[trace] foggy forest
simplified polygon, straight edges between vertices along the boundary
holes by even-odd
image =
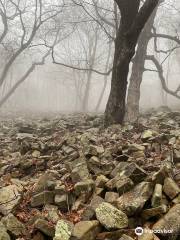
[[[180,236],[180,31],[180,1],[176,0],[0,0],[0,207],[0,240],[178,240]]]

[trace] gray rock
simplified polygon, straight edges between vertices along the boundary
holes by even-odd
[[[118,179],[115,184],[117,191],[119,194],[120,195],[121,195],[128,191],[132,189],[134,185],[133,181],[129,178],[127,177],[122,177]]]
[[[55,231],[54,226],[51,226],[48,221],[41,219],[39,219],[35,221],[34,226],[35,228],[39,230],[46,235],[50,237],[54,237],[55,233]]]
[[[0,189],[0,213],[3,213],[1,214],[6,215],[13,211],[18,205],[21,199],[21,196],[18,191],[18,187],[15,185],[9,185],[11,186],[7,186]]]
[[[25,234],[26,233],[26,229],[24,225],[24,224],[21,223],[14,215],[10,213],[10,214],[5,217],[4,216],[1,220],[4,225],[9,232],[15,236],[20,236]]]
[[[44,209],[43,209],[46,214],[47,214],[46,217],[49,221],[54,222],[54,223],[58,221],[60,217],[59,218],[58,211],[58,207],[53,205],[48,204],[46,205],[45,205]]]
[[[82,181],[75,184],[74,187],[75,193],[78,197],[79,196],[82,194],[86,194],[88,196],[94,192],[95,188],[95,182],[92,180],[85,180],[87,181]]]
[[[98,221],[94,220],[95,221],[82,221],[76,224],[73,231],[72,236],[72,240],[94,240],[101,229],[100,225]]]
[[[109,230],[112,229],[119,229],[126,228],[128,225],[128,219],[125,213],[124,213],[120,210],[119,210],[110,204],[104,202],[98,206],[95,211],[96,211],[96,216],[99,221],[105,228]]]
[[[134,239],[129,236],[125,234],[123,234],[121,238],[118,240],[132,240]]]
[[[54,200],[56,205],[58,206],[60,210],[66,211],[68,208],[68,198],[67,194],[62,194],[64,195],[55,195],[55,199]]]
[[[0,240],[11,240],[9,234],[8,235],[7,230],[1,221],[0,223]]]
[[[53,204],[54,202],[54,192],[50,191],[46,191],[39,193],[33,196],[32,195],[31,204],[32,207],[36,207],[41,206],[47,204]]]
[[[119,196],[119,194],[115,192],[106,192],[105,197],[105,201],[109,203],[112,203],[116,201]]]

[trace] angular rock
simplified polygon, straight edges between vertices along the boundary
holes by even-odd
[[[53,225],[49,225],[51,224],[47,221],[42,219],[39,219],[35,221],[34,226],[35,228],[39,230],[46,235],[50,237],[54,237],[55,234],[55,230]]]
[[[119,194],[120,195],[121,195],[126,192],[133,188],[134,184],[132,180],[130,178],[126,177],[122,177],[118,179],[115,184],[116,186],[117,191]]]
[[[147,220],[153,217],[157,216],[161,216],[161,215],[166,213],[167,211],[167,207],[166,205],[162,205],[154,208],[148,209],[147,209],[143,211],[142,212],[141,216],[146,220]]]
[[[48,204],[46,205],[45,205],[44,209],[43,209],[46,214],[46,218],[50,221],[55,223],[56,222],[59,220],[58,209],[58,207],[53,205]]]
[[[115,192],[106,192],[105,197],[105,201],[109,203],[112,203],[116,201],[119,196],[119,194]]]
[[[21,195],[19,194],[18,189],[16,185],[9,185],[11,186],[7,186],[0,189],[0,213],[3,213],[1,214],[6,215],[14,210],[18,205],[21,199]]]
[[[176,234],[176,235],[180,234],[180,204],[177,204],[173,206],[164,217],[162,217],[159,221],[154,224],[152,229],[157,232],[157,233],[161,235],[168,236],[169,232],[167,231],[172,231],[171,234]],[[166,230],[166,234],[165,232]]]
[[[165,178],[169,177],[171,173],[172,169],[167,165],[165,165],[161,167],[161,169],[152,176],[152,181],[157,184],[158,183],[163,185],[164,183]]]
[[[123,234],[121,238],[118,240],[132,240],[134,239],[129,236],[125,234]]]
[[[92,207],[95,212],[96,208],[98,208],[98,206],[104,202],[106,201],[104,199],[100,197],[95,195],[94,197],[93,195],[93,199],[92,197],[90,205]]]
[[[73,182],[73,183],[77,183],[77,182],[89,179],[90,176],[89,173],[85,159],[81,157],[82,158],[79,158],[75,160],[68,163],[66,163],[66,167],[67,167],[70,172],[71,170],[71,178]]]
[[[54,190],[55,186],[55,182],[53,181],[53,177],[52,173],[48,173],[48,172],[44,174],[38,179],[38,181],[35,186],[34,191],[34,193],[38,193],[42,192],[46,190],[50,190],[50,191]]]
[[[24,225],[24,224],[21,223],[14,215],[10,213],[10,214],[5,217],[4,216],[1,220],[4,225],[8,231],[12,234],[17,237],[18,236],[25,235],[26,231],[26,229]]]
[[[54,200],[55,204],[59,207],[60,210],[65,211],[68,209],[68,198],[67,194],[63,194],[65,195],[55,195],[55,199]]]
[[[152,207],[157,207],[161,205],[162,201],[162,185],[160,184],[156,184],[155,187],[154,192],[152,197],[151,202]]]
[[[87,181],[82,181],[75,184],[74,187],[75,193],[78,197],[79,196],[84,193],[85,194],[88,196],[94,192],[95,188],[95,182],[92,180],[85,180]]]
[[[102,175],[98,175],[100,176],[97,176],[95,183],[97,187],[102,188],[104,188],[105,185],[109,180],[106,176]]]
[[[71,235],[74,227],[73,224],[67,221],[61,220],[59,220],[56,225],[55,234],[55,238],[54,236],[53,240],[70,240]]]
[[[53,204],[54,202],[54,192],[50,191],[46,191],[39,193],[33,196],[32,195],[31,204],[32,207],[36,207],[41,206],[47,204]]]
[[[8,233],[7,234],[7,230],[1,221],[0,224],[0,240],[11,240],[11,239]]]
[[[95,221],[82,221],[78,223],[74,226],[74,229],[72,235],[72,240],[94,240],[101,229],[100,225],[98,221],[94,220]]]
[[[174,180],[170,178],[166,178],[164,181],[163,190],[166,195],[171,199],[175,198],[180,192],[180,189]]]
[[[142,209],[147,200],[150,198],[153,192],[153,187],[151,183],[147,182],[143,182],[139,184],[129,192],[128,192],[124,194],[119,198],[117,200],[115,203],[115,204],[119,210],[120,209],[125,212],[128,216],[131,216],[135,214],[135,213],[139,213]]]
[[[104,202],[98,206],[95,211],[96,212],[96,216],[99,221],[105,228],[109,230],[112,229],[119,229],[126,228],[128,225],[128,219],[125,213],[124,213],[120,210],[119,210],[110,204]]]

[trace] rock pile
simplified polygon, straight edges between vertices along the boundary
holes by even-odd
[[[1,121],[0,130],[1,145],[0,166],[0,240],[22,239],[44,240],[48,239],[57,240],[137,240],[179,239],[180,230],[180,112],[159,112],[142,116],[138,124],[120,126],[116,125],[103,129],[103,121],[101,116],[68,116],[54,119],[28,120],[18,119]],[[136,227],[142,227],[144,232],[139,234]]]

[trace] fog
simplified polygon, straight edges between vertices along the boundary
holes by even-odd
[[[13,92],[1,106],[1,112],[32,112],[36,113],[87,112],[95,112],[97,103],[104,85],[105,76],[91,71],[93,69],[103,72],[107,72],[112,67],[114,48],[114,29],[99,17],[93,5],[93,1],[76,1],[79,5],[70,0],[60,1],[42,1],[43,9],[41,14],[49,19],[38,29],[30,43],[12,62],[8,63],[17,52],[22,46],[22,41],[27,42],[33,28],[33,22],[35,11],[35,1],[23,1],[17,6],[18,1],[12,1],[6,0],[1,2],[1,10],[4,11],[4,5],[7,12],[7,16],[8,31],[5,37],[0,41],[1,47],[1,76],[7,64],[11,64],[10,65],[0,87],[0,99],[2,100],[6,95],[28,70],[32,64],[42,60],[43,56],[49,51],[48,55],[45,59],[44,63],[36,66],[27,77]],[[173,96],[164,91],[158,74],[155,65],[147,60],[144,67],[153,71],[144,71],[141,87],[140,110],[166,105],[173,108],[178,108],[180,99]],[[156,56],[163,68],[163,72],[168,88],[174,91],[180,83],[180,51],[177,42],[169,39],[157,38],[156,43],[159,51],[154,50],[154,39],[150,40],[148,47],[148,54]],[[178,34],[180,22],[179,16],[180,6],[179,1],[174,1],[166,0],[159,6],[155,20],[154,27],[157,33],[161,33],[178,38]],[[114,24],[113,1],[98,1],[99,12],[104,19]],[[111,74],[107,75],[107,85],[98,112],[104,112],[110,90]],[[108,55],[108,48],[111,43],[109,62],[106,69],[106,62]],[[2,35],[4,27],[2,18],[0,27]],[[52,50],[54,55],[55,61],[62,64],[55,64],[52,55]],[[87,106],[83,109],[83,101],[87,101]],[[70,66],[82,69],[80,70],[70,68]],[[22,11],[22,15],[17,14],[20,9]],[[132,65],[131,63],[129,74],[130,78]],[[85,100],[85,94],[88,94],[88,99]],[[87,81],[89,81],[88,92],[87,89]],[[118,19],[121,15],[118,11]],[[68,66],[62,66],[63,63]],[[39,8],[37,13],[40,14]]]

